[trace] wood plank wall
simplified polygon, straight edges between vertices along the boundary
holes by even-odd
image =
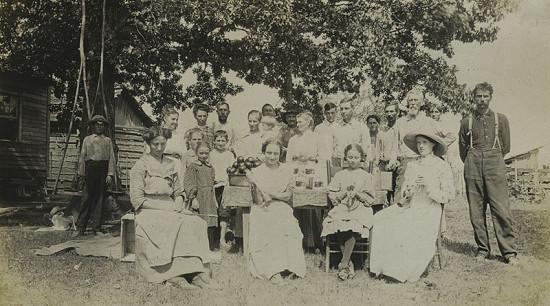
[[[20,135],[19,141],[15,142],[10,142],[4,141],[0,142],[0,177],[45,179],[47,177],[48,163],[48,137],[49,121],[48,117],[49,87],[45,85],[32,82],[33,81],[24,82],[20,79],[0,78],[0,91],[18,95],[21,106]]]

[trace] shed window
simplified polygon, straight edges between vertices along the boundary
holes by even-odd
[[[0,93],[0,140],[9,141],[19,141],[19,133],[20,111],[18,96],[4,93]]]

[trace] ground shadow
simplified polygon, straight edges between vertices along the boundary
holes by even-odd
[[[462,242],[451,240],[445,238],[443,239],[442,240],[442,246],[447,250],[460,254],[467,255],[471,255],[476,253],[477,249],[478,248],[469,243]]]

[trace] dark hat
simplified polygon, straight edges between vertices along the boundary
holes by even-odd
[[[89,124],[91,124],[95,122],[101,122],[107,125],[111,124],[106,120],[104,116],[100,115],[94,115],[90,121],[89,120]]]
[[[287,122],[286,117],[289,115],[296,115],[300,112],[298,108],[295,106],[289,106],[285,112],[281,115],[281,118],[286,125]]]
[[[418,150],[417,145],[416,136],[422,136],[431,140],[435,143],[433,150],[434,155],[442,157],[441,156],[445,154],[447,150],[447,147],[443,141],[443,139],[438,136],[433,132],[427,129],[423,129],[411,132],[405,135],[403,142],[413,151],[418,154],[420,154]]]
[[[65,209],[58,206],[54,207],[50,212],[50,216],[53,216],[58,213],[64,210]]]

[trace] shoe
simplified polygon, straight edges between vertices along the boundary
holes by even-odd
[[[278,273],[276,274],[270,278],[270,282],[273,284],[277,285],[281,285],[285,282],[284,281],[280,273]]]
[[[101,229],[99,230],[93,230],[93,232],[92,232],[94,236],[97,236],[99,234],[107,234],[107,232],[105,230]]]
[[[181,277],[175,277],[173,278],[166,281],[166,282],[171,284],[178,288],[183,289],[189,289],[193,290],[200,289],[200,287],[194,285],[189,283],[185,278]]]
[[[218,285],[213,283],[211,279],[208,278],[205,273],[201,273],[199,274],[193,278],[192,285],[196,286],[202,289],[205,289],[216,290],[223,289]]]
[[[231,249],[231,244],[229,244],[224,241],[220,241],[220,249],[225,251],[229,251],[227,250]]]
[[[350,270],[349,267],[349,265],[344,265],[341,261],[340,264],[338,266],[339,271],[338,274],[338,278],[343,281],[348,279]]]
[[[507,259],[507,261],[508,265],[513,266],[519,266],[520,264],[520,263],[516,256],[512,256]]]
[[[76,231],[72,233],[72,237],[74,238],[84,236],[85,234],[85,232],[83,231]]]
[[[475,260],[479,262],[483,262],[487,260],[487,256],[486,255],[482,253],[478,253],[475,257]]]

